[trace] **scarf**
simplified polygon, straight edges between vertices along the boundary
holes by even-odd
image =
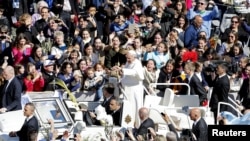
[[[156,74],[153,70],[153,72],[149,72],[145,66],[144,68],[144,83],[145,85],[149,85],[151,83],[155,83],[156,81]]]

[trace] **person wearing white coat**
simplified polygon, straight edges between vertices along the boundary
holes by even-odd
[[[132,109],[131,114],[132,114],[131,117],[132,123],[135,122],[135,126],[138,127],[139,127],[140,123],[140,120],[138,112],[141,107],[143,107],[143,83],[144,77],[143,68],[141,63],[142,62],[137,59],[136,58],[136,53],[134,50],[130,50],[126,55],[127,61],[124,67],[123,68],[119,68],[122,75],[121,82],[121,84],[125,94],[125,100],[128,100],[131,104]]]

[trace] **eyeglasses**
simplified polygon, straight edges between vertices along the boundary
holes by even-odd
[[[230,38],[234,38],[234,36],[227,36]]]
[[[146,21],[146,23],[153,23],[153,21]]]
[[[231,21],[231,23],[238,23],[238,21]]]
[[[204,5],[204,3],[200,2],[197,4]]]

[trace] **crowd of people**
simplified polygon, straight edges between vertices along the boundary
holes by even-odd
[[[95,93],[94,101],[106,101],[112,94],[112,105],[105,105],[106,111],[110,108],[116,111],[122,107],[122,103],[117,99],[121,91],[116,94],[112,88],[104,88],[109,81],[111,77],[117,79],[124,95],[124,98],[132,104],[132,121],[138,129],[143,121],[139,112],[143,106],[144,94],[155,94],[163,97],[166,88],[172,89],[176,95],[184,95],[188,93],[186,86],[149,85],[153,83],[187,83],[190,87],[190,94],[199,95],[200,106],[209,106],[214,115],[215,125],[217,121],[218,102],[228,102],[228,94],[232,92],[239,93],[238,98],[241,110],[245,110],[249,108],[249,55],[244,48],[248,48],[250,30],[248,23],[248,14],[234,12],[235,16],[231,16],[229,26],[223,31],[218,32],[219,27],[214,27],[212,21],[217,19],[221,22],[227,8],[222,2],[202,0],[102,0],[26,0],[5,1],[1,0],[0,5],[0,84],[1,91],[0,104],[0,113],[22,109],[21,97],[29,92],[52,91],[61,88],[53,82],[57,79],[61,79],[71,92]],[[221,111],[227,111],[227,107],[221,106]],[[209,88],[213,88],[210,99]]]

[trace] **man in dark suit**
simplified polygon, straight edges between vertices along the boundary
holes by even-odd
[[[224,102],[228,103],[228,95],[230,88],[230,82],[228,77],[226,73],[227,69],[228,68],[224,65],[226,64],[220,63],[222,64],[218,64],[216,69],[217,77],[216,77],[214,82],[213,83],[213,90],[211,96],[209,105],[211,109],[211,110],[214,114],[214,121],[216,125],[217,123],[217,117],[218,103],[220,102]],[[219,112],[223,111],[227,111],[227,106],[222,104],[219,110],[220,110]]]
[[[117,119],[116,116],[117,118],[119,114],[118,108],[112,104],[110,107],[110,103],[112,101],[110,100],[115,99],[113,92],[114,94],[114,87],[112,83],[108,83],[104,85],[103,90],[104,101],[102,102],[101,106],[104,107],[107,114],[111,115],[116,118],[115,119],[113,118],[114,123],[115,125],[119,125],[121,124],[120,119]],[[97,115],[93,112],[92,112],[87,109],[83,107],[81,107],[81,109],[83,113],[83,121],[87,122],[86,123],[86,125],[100,125],[100,121],[96,119],[97,117]],[[113,113],[115,115],[112,115]]]
[[[105,84],[103,88],[103,94],[104,100],[101,105],[105,108],[106,113],[109,114],[113,112],[110,110],[110,101],[113,97],[114,99],[114,87],[112,83],[107,83],[109,84]]]
[[[29,141],[30,139],[30,134],[34,133],[34,132],[38,133],[39,128],[38,121],[34,114],[35,108],[34,104],[32,103],[27,103],[24,108],[24,116],[26,116],[26,117],[25,121],[23,125],[19,131],[11,131],[9,134],[10,137],[13,137],[18,136],[20,141]]]
[[[192,131],[195,136],[197,140],[195,141],[208,141],[208,127],[206,121],[201,117],[201,113],[200,109],[196,108],[194,108],[190,110],[190,119],[194,121],[192,128]]]
[[[11,66],[7,66],[3,71],[2,75],[6,81],[3,88],[1,92],[0,99],[0,113],[3,113],[9,111],[21,110],[22,109],[21,100],[22,87],[20,81],[15,76],[14,68]]]
[[[188,83],[190,87],[191,91],[189,92],[193,95],[195,94],[199,96],[200,104],[202,107],[202,103],[206,100],[207,100],[207,93],[205,89],[202,84],[202,83],[196,74],[194,73],[195,69],[195,64],[192,62],[187,62],[185,65],[184,70],[188,78]]]
[[[118,99],[116,98],[112,98],[110,99],[109,108],[111,112],[110,115],[112,116],[114,125],[118,125],[121,126],[122,109],[122,102]]]
[[[149,127],[154,128],[154,121],[150,118],[149,117],[149,112],[148,108],[144,107],[143,107],[139,109],[139,118],[140,116],[141,123],[139,127],[136,131],[135,135],[137,136],[140,135],[142,136],[147,135],[148,129]]]

